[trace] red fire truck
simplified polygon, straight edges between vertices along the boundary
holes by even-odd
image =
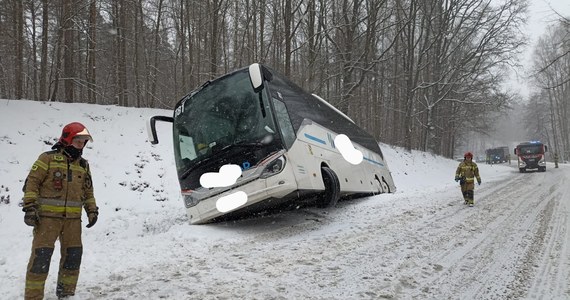
[[[521,173],[525,172],[529,169],[535,169],[541,172],[546,172],[546,165],[545,152],[547,152],[547,146],[539,141],[530,141],[521,143],[514,148],[514,153],[518,158],[518,168]]]

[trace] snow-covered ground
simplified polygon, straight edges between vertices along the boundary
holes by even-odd
[[[169,111],[92,105],[0,100],[0,299],[22,299],[26,266],[30,253],[32,229],[24,224],[20,203],[23,181],[40,152],[48,151],[66,123],[77,121],[84,123],[95,137],[83,154],[90,162],[100,214],[98,224],[83,231],[84,253],[76,299],[570,299],[570,166],[563,165],[557,170],[549,163],[547,172],[519,174],[513,165],[479,165],[483,183],[475,192],[475,208],[464,207],[458,185],[452,180],[458,162],[416,151],[409,152],[387,145],[381,145],[398,189],[396,193],[342,201],[333,209],[304,208],[238,221],[205,225],[189,225],[180,196],[173,161],[169,124],[159,125],[160,145],[148,144],[145,123],[151,115],[170,115]],[[46,287],[46,299],[54,299],[59,255],[56,249]]]

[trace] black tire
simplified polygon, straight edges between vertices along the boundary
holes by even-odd
[[[321,171],[324,184],[326,190],[318,197],[316,205],[321,208],[330,207],[334,207],[337,203],[340,198],[340,184],[337,175],[330,168],[326,167],[322,167]]]
[[[384,193],[384,192],[383,188],[382,183],[378,178],[378,177],[375,176],[374,180],[378,183],[379,187],[379,191],[372,194],[374,195],[378,195]]]
[[[384,177],[382,177],[382,181],[384,184],[386,188],[387,189],[383,192],[388,193],[390,193],[391,192],[389,184],[387,183]]]
[[[390,192],[390,188],[388,184],[387,183],[383,177],[382,180],[381,180],[376,177],[375,176],[375,180],[379,183],[380,187],[380,191],[379,194],[388,193]]]

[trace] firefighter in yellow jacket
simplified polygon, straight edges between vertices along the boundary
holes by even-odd
[[[53,151],[42,153],[32,166],[24,186],[23,210],[25,214],[24,220],[27,225],[34,227],[33,234],[32,250],[27,269],[25,289],[25,299],[43,299],[45,282],[47,278],[55,242],[58,238],[60,242],[61,257],[56,289],[56,294],[59,299],[74,295],[79,274],[82,255],[81,224],[82,208],[86,212],[88,219],[87,229],[91,227],[97,222],[98,214],[88,162],[82,158],[82,152],[87,142],[92,140],[90,133],[81,123],[73,122],[64,127],[58,142],[52,147]]]
[[[464,203],[469,205],[471,208],[474,204],[474,184],[476,179],[478,184],[481,185],[481,180],[478,168],[476,163],[472,161],[474,155],[470,152],[466,152],[464,155],[464,161],[460,163],[456,171],[455,176],[455,181],[460,183],[461,189],[464,199]]]

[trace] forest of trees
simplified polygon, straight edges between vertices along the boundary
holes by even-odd
[[[530,99],[525,108],[526,113],[524,119],[528,121],[525,125],[529,136],[542,138],[549,145],[552,154],[556,153],[563,161],[570,161],[570,18],[561,17],[559,23],[549,27],[545,36],[541,37],[534,52],[534,71],[533,78],[539,90],[530,95]]]
[[[466,131],[490,132],[493,122],[519,98],[516,92],[505,92],[502,87],[512,67],[516,67],[526,39],[523,32],[527,2],[521,0],[164,0],[0,0],[0,98],[25,99],[142,107],[171,108],[183,96],[204,82],[255,62],[266,64],[284,74],[308,91],[319,95],[350,116],[380,141],[390,144],[452,157]],[[531,111],[545,120],[542,134],[568,151],[568,80],[557,75],[569,73],[568,40],[561,44],[554,38],[548,37],[537,62],[537,79],[544,88],[533,104],[541,107]],[[561,25],[560,31],[569,30]]]

